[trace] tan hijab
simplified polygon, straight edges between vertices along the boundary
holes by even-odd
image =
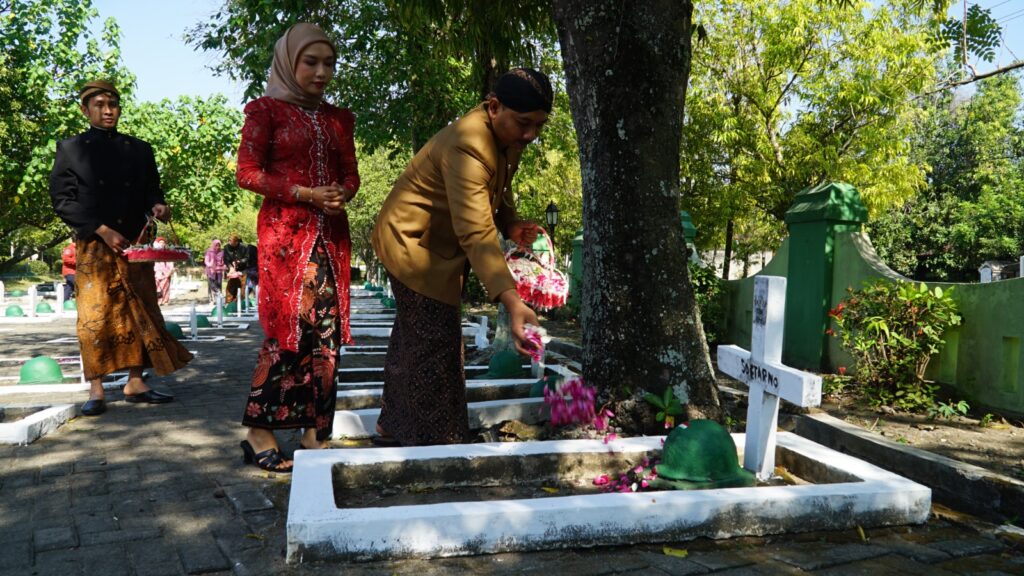
[[[304,91],[297,82],[294,73],[300,55],[305,48],[314,43],[323,42],[329,45],[336,56],[337,54],[335,46],[321,29],[317,25],[306,23],[297,23],[288,29],[282,37],[275,44],[273,61],[269,80],[264,95],[309,109],[318,108],[322,97],[312,95]]]

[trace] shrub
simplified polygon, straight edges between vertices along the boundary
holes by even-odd
[[[834,332],[831,328],[826,332],[839,338],[842,346],[856,361],[856,376],[872,403],[889,405],[906,410],[924,410],[933,407],[936,387],[924,382],[924,374],[931,357],[942,349],[944,332],[961,321],[956,305],[951,297],[952,289],[930,288],[923,284],[877,280],[856,291],[848,290],[850,295],[829,313],[835,325]]]
[[[716,344],[723,333],[722,328],[724,321],[723,288],[723,281],[717,277],[713,267],[705,267],[691,261],[688,265],[689,276],[698,308],[700,312],[704,332],[709,345]]]
[[[39,260],[29,260],[25,262],[25,270],[29,276],[42,277],[47,276],[49,272],[49,268],[45,261]]]

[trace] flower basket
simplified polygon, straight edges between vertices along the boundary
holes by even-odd
[[[142,244],[143,238],[155,236],[149,233],[152,226],[155,230],[155,222],[152,217],[148,216],[146,225],[133,245],[123,252],[129,262],[136,263],[178,261],[188,260],[191,256],[190,250],[184,246],[176,245],[180,242],[169,221],[168,225],[175,245],[170,245],[163,248],[156,248],[150,243]]]
[[[545,230],[542,235],[547,240],[549,251],[538,254],[528,246],[515,246],[506,253],[505,258],[516,284],[517,292],[524,302],[538,310],[547,310],[565,305],[568,293],[568,282],[565,275],[555,267],[554,245]]]

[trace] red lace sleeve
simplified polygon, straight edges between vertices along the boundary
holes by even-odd
[[[271,110],[266,101],[260,99],[247,104],[244,109],[245,116],[238,156],[236,175],[236,182],[240,187],[257,193],[266,197],[288,202],[297,202],[292,193],[292,184],[283,176],[270,173],[267,169],[270,162],[270,144],[274,128]]]
[[[360,181],[354,141],[354,115],[349,109],[342,109],[340,112],[340,120],[343,131],[340,144],[341,150],[341,168],[343,175],[342,186],[353,191],[353,197],[360,187]]]

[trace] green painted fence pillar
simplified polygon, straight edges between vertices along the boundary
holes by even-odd
[[[828,364],[827,328],[833,279],[834,245],[836,233],[859,231],[863,222],[867,222],[867,211],[855,187],[844,183],[826,183],[802,191],[795,196],[793,206],[786,212],[785,221],[789,230],[789,256],[786,295],[783,362],[792,367],[816,371],[824,369]]]
[[[567,301],[567,305],[574,308],[578,308],[580,304],[580,292],[582,287],[583,273],[583,229],[581,228],[574,237],[572,241],[572,254],[569,275],[569,293]]]
[[[694,225],[691,216],[688,211],[682,210],[680,212],[680,219],[686,244],[689,246],[695,245],[695,239],[697,234],[697,230]]]

